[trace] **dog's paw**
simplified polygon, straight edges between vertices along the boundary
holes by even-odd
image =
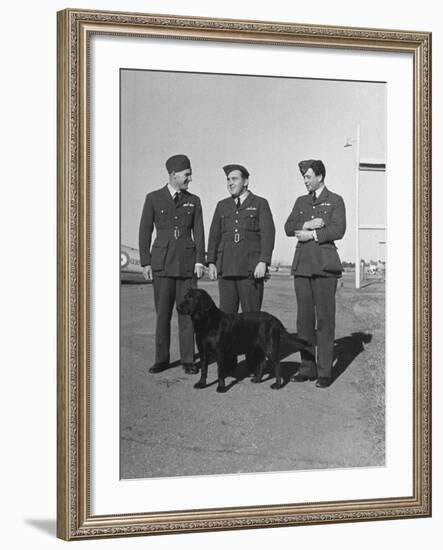
[[[251,383],[260,383],[261,381],[262,380],[254,375],[251,379],[250,378]]]
[[[225,393],[227,391],[227,387],[225,386],[218,386],[216,391],[218,392],[216,393]]]
[[[284,384],[276,382],[271,385],[271,389],[276,390],[280,389],[284,386],[282,385]]]
[[[202,389],[206,387],[206,382],[200,381],[196,383],[195,383],[193,387],[196,389]]]

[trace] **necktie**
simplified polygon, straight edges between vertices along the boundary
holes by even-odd
[[[173,198],[175,204],[177,204],[178,203],[180,194],[177,192],[176,192]]]
[[[239,208],[241,203],[240,204],[240,199],[241,198],[237,197],[235,199],[236,208]]]

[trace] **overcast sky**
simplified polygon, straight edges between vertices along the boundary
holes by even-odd
[[[229,75],[123,70],[121,74],[121,243],[138,248],[138,227],[145,194],[166,184],[168,178],[164,163],[169,156],[179,153],[187,154],[191,160],[194,177],[189,189],[202,199],[206,237],[216,204],[219,200],[228,196],[223,165],[230,163],[244,164],[250,172],[250,190],[269,200],[277,231],[273,262],[290,263],[296,242],[284,234],[283,226],[298,195],[307,193],[297,166],[299,161],[308,158],[322,159],[326,167],[326,186],[343,196],[347,209],[348,230],[343,240],[337,243],[342,260],[354,261],[355,185],[356,142],[350,147],[343,147],[347,139],[355,140],[357,123],[361,125],[360,158],[386,159],[386,84],[376,83]],[[365,175],[362,180],[361,222],[385,223],[386,197],[383,184],[384,175]],[[375,259],[382,254],[377,246],[383,234],[364,235],[364,257]]]

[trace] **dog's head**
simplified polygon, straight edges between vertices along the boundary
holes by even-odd
[[[190,289],[185,295],[183,301],[179,304],[177,308],[178,312],[182,314],[189,315],[204,314],[210,311],[215,305],[212,299],[208,293],[204,290],[200,289]]]

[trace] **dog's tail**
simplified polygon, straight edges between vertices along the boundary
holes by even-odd
[[[301,338],[295,333],[289,333],[286,328],[282,325],[282,329],[281,336],[285,338],[293,344],[297,346],[299,350],[309,349],[313,346],[312,345],[311,343]]]

